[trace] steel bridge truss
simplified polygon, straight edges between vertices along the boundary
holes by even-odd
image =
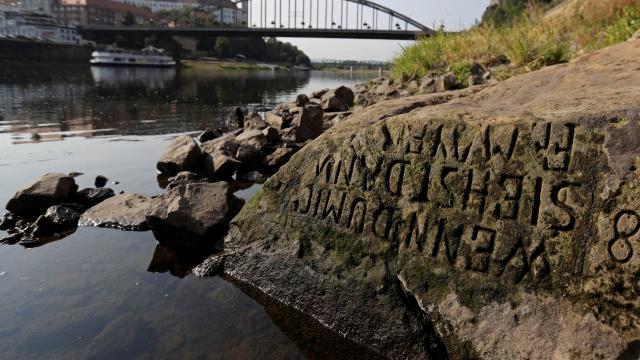
[[[411,18],[389,8],[367,0],[235,0],[236,4],[240,4],[240,9],[247,17],[247,27],[261,29],[314,29],[362,31],[406,31],[410,30],[424,33],[426,35],[431,35],[434,31],[426,26]]]

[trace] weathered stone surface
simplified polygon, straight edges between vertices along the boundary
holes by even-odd
[[[288,161],[295,152],[292,148],[278,148],[272,153],[266,156],[263,160],[263,165],[270,169],[278,169]]]
[[[280,135],[277,129],[271,126],[265,128],[262,132],[265,136],[270,144],[278,141],[280,140]]]
[[[252,130],[246,131],[236,137],[236,141],[240,144],[244,144],[252,146],[259,151],[266,145],[267,145],[268,141],[266,137],[261,130],[255,129],[257,130]]]
[[[286,121],[285,121],[283,116],[275,113],[273,112],[268,112],[266,116],[266,122],[271,126],[279,130],[283,129],[287,126]]]
[[[296,96],[295,105],[298,107],[302,107],[306,105],[310,100],[308,96],[304,94],[300,94]]]
[[[236,178],[238,180],[251,182],[256,183],[264,183],[268,177],[264,174],[258,171],[248,171],[250,172],[243,173],[239,173]]]
[[[213,130],[208,128],[207,128],[199,135],[198,140],[200,143],[204,143],[211,140],[215,139],[223,135],[222,134],[218,129]]]
[[[240,167],[246,169],[251,168],[257,164],[259,164],[262,158],[261,153],[254,146],[246,144],[242,144],[238,149],[236,153],[235,158],[242,163]]]
[[[237,150],[239,146],[238,142],[235,140],[236,136],[232,134],[227,134],[214,140],[209,141],[202,144],[201,148],[202,152],[211,156],[222,155],[227,155],[232,156]]]
[[[145,217],[146,213],[152,209],[158,200],[135,194],[119,194],[104,201],[86,211],[81,217],[79,221],[79,226],[92,226],[116,228],[123,230],[144,231],[149,229]]]
[[[176,138],[171,142],[158,162],[156,167],[162,174],[169,175],[174,175],[181,171],[192,171],[196,170],[200,163],[202,153],[200,148],[192,137],[184,135]]]
[[[457,91],[446,93],[471,95],[453,99],[434,94],[383,102],[357,112],[302,149],[271,178],[235,218],[225,244],[225,273],[253,284],[285,304],[290,304],[349,337],[393,358],[451,358],[520,359],[614,359],[624,353],[635,353],[640,335],[640,144],[640,71],[640,45],[628,42],[578,58],[570,63],[511,78],[476,93]],[[428,106],[444,99],[449,103]]]
[[[6,209],[13,213],[24,216],[34,216],[42,214],[51,206],[65,202],[71,201],[76,193],[78,187],[73,177],[67,175],[62,173],[47,173],[40,177],[32,183],[19,190],[6,204]]]
[[[265,129],[268,125],[257,112],[253,112],[249,114],[248,114],[244,122],[244,127],[245,131],[248,130],[260,130]]]
[[[80,214],[77,210],[70,206],[60,205],[55,205],[49,208],[48,208],[45,214],[40,216],[28,230],[33,237],[43,237],[50,236],[58,232],[63,231],[77,227],[80,216]]]
[[[231,156],[223,155],[218,155],[210,159],[210,161],[206,167],[204,172],[208,178],[213,179],[221,179],[231,177],[243,163]]]
[[[323,130],[323,118],[324,112],[321,106],[314,104],[308,104],[297,114],[296,114],[292,123],[295,133],[295,141],[299,142],[315,138],[321,134]]]
[[[204,261],[193,269],[193,275],[200,277],[209,277],[217,275],[223,272],[224,266],[224,254],[219,253],[213,255],[209,257]]]
[[[349,110],[353,105],[355,96],[353,92],[349,87],[341,86],[337,88],[329,91],[322,95],[322,107],[324,111],[331,112],[336,111],[341,112]]]
[[[240,129],[244,128],[244,113],[242,108],[240,107],[235,107],[229,114],[227,120],[227,125],[229,129]]]
[[[166,189],[169,190],[178,186],[183,185],[194,183],[207,182],[207,179],[193,172],[184,171],[179,173],[175,176],[168,179],[168,183],[167,184]]]
[[[455,86],[457,81],[456,76],[452,73],[448,73],[446,74],[441,76],[436,79],[435,86],[435,91],[438,92],[443,92],[451,89]]]
[[[224,182],[206,183],[190,184],[174,188],[163,195],[154,208],[149,211],[146,218],[157,240],[162,244],[172,246],[191,246],[214,245],[210,243],[216,241],[222,242],[223,230],[227,223],[239,210],[243,206],[244,201],[234,196],[230,191],[228,183]]]
[[[85,206],[90,207],[95,205],[111,197],[115,196],[113,189],[101,187],[102,188],[86,188],[78,191],[75,197],[76,202]]]

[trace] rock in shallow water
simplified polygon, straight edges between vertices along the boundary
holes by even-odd
[[[85,206],[90,207],[95,205],[111,197],[115,196],[114,191],[110,188],[106,188],[103,187],[99,188],[88,188],[78,191],[75,198],[77,203],[81,204]]]
[[[162,174],[169,175],[174,175],[181,171],[196,171],[200,163],[202,153],[200,148],[193,138],[186,136],[180,136],[173,140],[168,146],[161,158],[157,163],[157,168]]]
[[[116,228],[122,230],[143,231],[150,230],[144,215],[155,206],[158,200],[135,194],[119,194],[104,201],[86,211],[81,217],[79,221],[79,226],[92,226]]]
[[[71,201],[76,192],[78,187],[72,177],[61,173],[47,173],[17,192],[12,199],[10,199],[5,208],[13,213],[23,216],[36,216],[44,213],[50,206]]]
[[[259,287],[282,302],[293,305],[343,334],[388,356],[406,358],[437,358],[445,353],[452,358],[478,357],[489,359],[615,358],[634,347],[640,337],[640,289],[637,275],[640,269],[640,176],[637,169],[640,156],[640,105],[636,99],[640,89],[640,45],[629,42],[582,57],[570,63],[515,77],[470,96],[432,107],[442,96],[435,94],[381,103],[353,114],[350,120],[336,125],[328,135],[311,143],[272,177],[234,220],[225,244],[225,272]]]
[[[210,246],[221,245],[224,232],[229,220],[238,212],[244,203],[244,201],[234,196],[230,191],[228,183],[224,182],[208,183],[189,184],[171,189],[161,197],[155,207],[148,212],[146,219],[157,240],[162,244],[170,246],[179,246],[194,247],[206,245]]]

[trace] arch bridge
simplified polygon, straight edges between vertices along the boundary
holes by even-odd
[[[408,16],[369,0],[234,0],[235,8],[217,11],[219,26],[211,27],[181,26],[176,27],[162,26],[87,26],[79,27],[80,34],[88,38],[137,35],[141,36],[164,35],[188,36],[198,38],[217,36],[235,36],[339,38],[413,40],[420,36],[431,36],[435,31]]]

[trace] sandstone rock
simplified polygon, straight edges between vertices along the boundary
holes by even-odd
[[[512,78],[474,93],[470,89],[383,102],[357,112],[311,143],[272,176],[234,220],[225,243],[225,273],[255,286],[283,303],[292,305],[346,336],[391,358],[574,359],[616,359],[636,353],[640,330],[640,169],[640,103],[640,47],[630,41],[564,63]]]
[[[321,99],[325,93],[326,94],[330,89],[329,88],[325,88],[325,89],[318,90],[313,92],[311,96],[311,98],[316,99]]]
[[[199,143],[204,143],[211,140],[215,139],[221,136],[222,136],[222,132],[217,129],[213,130],[208,128],[200,134],[198,138]]]
[[[38,218],[30,228],[30,234],[37,237],[41,237],[50,236],[58,232],[77,227],[80,216],[80,213],[72,207],[63,205],[55,205],[47,209],[46,213]]]
[[[243,163],[231,156],[223,155],[216,155],[213,157],[208,157],[208,161],[205,166],[203,173],[210,179],[223,179],[231,177]]]
[[[268,112],[266,116],[266,122],[271,126],[279,130],[283,129],[283,128],[287,127],[287,125],[282,115],[279,115],[273,112]]]
[[[298,107],[302,107],[306,105],[310,100],[308,96],[304,94],[300,94],[296,96],[295,105]]]
[[[23,216],[35,216],[43,213],[51,206],[65,202],[71,201],[76,193],[78,187],[73,178],[73,177],[60,173],[47,173],[28,185],[19,190],[6,204],[6,209],[11,212]]]
[[[264,183],[268,177],[264,174],[258,171],[248,171],[250,172],[240,173],[237,175],[236,179],[242,181],[246,181],[256,183]]]
[[[266,137],[261,130],[255,129],[257,130],[252,130],[243,132],[243,133],[236,137],[236,141],[240,144],[250,145],[259,151],[263,149],[265,145],[267,145],[268,141]]]
[[[278,169],[288,161],[295,152],[292,148],[278,148],[272,153],[267,156],[263,159],[263,165],[268,168],[273,169]]]
[[[193,269],[193,275],[200,277],[209,277],[217,275],[223,272],[224,266],[224,254],[220,253],[211,256],[199,265]]]
[[[254,146],[246,144],[242,144],[238,149],[234,157],[243,164],[239,168],[251,168],[255,165],[260,163],[261,157],[261,153]]]
[[[211,156],[222,155],[232,156],[237,150],[240,144],[235,140],[236,136],[232,134],[228,134],[214,140],[203,143],[201,147],[202,152],[207,154]]]
[[[192,137],[184,135],[186,136],[179,136],[171,142],[158,162],[156,167],[162,174],[169,175],[174,175],[181,171],[192,171],[196,170],[200,163],[202,155],[201,149]]]
[[[178,186],[187,184],[196,183],[207,182],[207,179],[193,172],[184,171],[179,173],[175,176],[168,179],[168,183],[167,184],[166,189],[169,190]]]
[[[244,114],[242,108],[238,107],[235,107],[229,114],[227,120],[227,125],[229,129],[240,129],[244,128]]]
[[[85,206],[90,207],[95,205],[111,197],[115,196],[114,191],[110,188],[106,188],[102,187],[100,188],[86,188],[78,191],[75,197],[76,202]]]
[[[103,187],[107,184],[108,180],[105,176],[99,175],[95,177],[94,186],[95,184],[96,188],[100,188]]]
[[[435,91],[438,92],[443,92],[451,89],[455,86],[457,81],[456,76],[452,73],[448,73],[446,74],[441,76],[436,79],[435,86]]]
[[[313,139],[320,135],[323,130],[323,118],[324,112],[321,106],[313,104],[309,104],[304,107],[302,111],[296,115],[292,123],[292,126],[295,131],[295,138],[297,142]]]
[[[268,143],[272,143],[276,142],[280,140],[280,135],[277,129],[271,126],[270,126],[266,128],[261,132],[266,136]]]
[[[79,226],[92,226],[116,228],[123,230],[144,231],[149,229],[145,217],[146,213],[154,207],[157,202],[156,200],[140,195],[127,193],[129,194],[120,194],[110,198],[89,209],[80,217]]]
[[[268,125],[257,112],[252,112],[245,118],[244,127],[245,131],[250,130],[260,130],[265,129]]]
[[[162,244],[170,246],[201,246],[217,240],[222,241],[223,230],[227,223],[239,210],[245,202],[230,193],[229,185],[225,182],[190,184],[172,189],[163,195],[156,206],[147,214],[147,220],[157,240]]]
[[[322,96],[322,108],[328,112],[337,111],[341,112],[346,111],[353,106],[354,102],[354,95],[353,91],[349,87],[341,86],[333,90],[330,90]]]

